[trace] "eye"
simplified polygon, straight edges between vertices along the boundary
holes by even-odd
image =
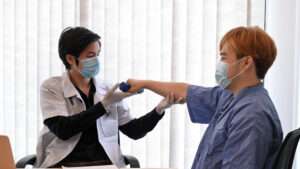
[[[86,57],[91,58],[98,56],[94,54],[93,55],[89,55]]]

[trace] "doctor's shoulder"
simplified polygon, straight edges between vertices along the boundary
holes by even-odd
[[[43,81],[40,87],[40,91],[42,92],[43,91],[48,91],[58,93],[63,93],[63,78],[60,76],[53,76],[55,77],[51,77]]]

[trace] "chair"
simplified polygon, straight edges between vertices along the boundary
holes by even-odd
[[[298,143],[300,136],[300,127],[299,129],[292,131],[285,137],[284,141],[280,147],[279,151],[277,155],[272,169],[292,169],[293,163],[294,158]]]
[[[27,156],[26,156],[19,160],[16,164],[16,168],[25,168],[26,165],[34,165],[34,164],[36,160],[36,155],[29,155]],[[140,165],[138,159],[132,156],[126,155],[124,155],[124,158],[126,165],[129,165],[131,169],[132,168],[140,168]]]

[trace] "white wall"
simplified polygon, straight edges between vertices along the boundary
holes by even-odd
[[[272,36],[276,43],[278,52],[276,60],[274,64],[267,75],[265,83],[266,88],[268,89],[278,111],[282,124],[285,136],[291,130],[299,127],[299,116],[297,116],[299,109],[299,66],[300,62],[299,55],[299,40],[300,42],[299,31],[300,27],[299,22],[300,16],[298,11],[300,10],[300,2],[297,0],[267,0],[267,7],[266,30]]]

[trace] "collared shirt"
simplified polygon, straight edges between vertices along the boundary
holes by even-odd
[[[193,85],[189,86],[187,97],[187,104],[190,117],[192,122],[199,123],[208,123],[209,125],[198,148],[193,164],[192,169],[271,169],[278,149],[282,140],[282,131],[280,121],[276,110],[267,92],[260,83],[259,85],[243,89],[236,95],[220,87],[207,88]]]

